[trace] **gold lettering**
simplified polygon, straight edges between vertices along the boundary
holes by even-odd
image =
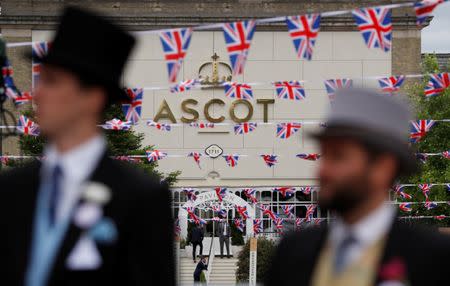
[[[224,116],[216,117],[217,118],[212,117],[209,113],[209,109],[211,105],[216,104],[223,106],[226,103],[220,99],[212,99],[206,103],[204,107],[204,114],[207,120],[213,123],[218,123],[223,122],[225,118]]]
[[[249,101],[247,100],[239,99],[232,102],[232,106],[230,108],[230,116],[233,121],[237,123],[247,122],[248,121],[252,118],[253,114],[253,107]],[[248,110],[248,114],[244,118],[240,118],[235,115],[235,108],[240,104],[242,104],[246,106]]]
[[[257,104],[262,104],[263,106],[263,122],[268,122],[268,104],[274,104],[275,100],[273,99],[257,99]]]
[[[188,107],[188,105],[197,105],[198,103],[198,101],[194,99],[187,99],[181,102],[181,109],[186,113],[190,114],[194,117],[190,118],[190,119],[183,116],[181,117],[181,121],[184,123],[189,123],[197,121],[199,117],[199,113],[194,109]]]
[[[154,118],[154,121],[157,122],[161,119],[169,119],[172,123],[176,123],[177,122],[166,100],[164,99],[160,106],[158,111]]]

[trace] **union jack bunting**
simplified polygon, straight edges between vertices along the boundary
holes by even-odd
[[[191,127],[195,127],[201,129],[210,128],[214,128],[214,123],[204,123],[192,122],[189,124]]]
[[[431,189],[433,185],[434,184],[419,184],[418,186],[422,191],[423,195],[425,196],[426,200],[428,200]]]
[[[311,205],[306,206],[306,210],[305,219],[306,222],[311,222],[312,219],[316,208],[318,206],[314,204],[309,204]]]
[[[283,228],[283,225],[284,219],[280,217],[276,217],[274,221],[273,221],[275,225],[276,230],[279,232],[281,232]]]
[[[180,221],[178,217],[174,222],[174,232],[176,236],[180,235],[181,231],[180,223],[179,223]]]
[[[419,27],[420,26],[425,22],[428,17],[432,15],[433,10],[440,4],[446,1],[442,0],[423,0],[425,1],[420,1],[415,3],[414,5],[414,9],[416,14],[416,23]]]
[[[441,94],[444,90],[450,86],[450,76],[448,72],[443,72],[445,73],[432,74],[431,73],[430,78],[425,88],[425,96],[428,97],[437,96]]]
[[[232,68],[233,75],[238,75],[243,73],[244,68],[253,36],[255,30],[256,24],[254,20],[247,20],[245,21],[236,22],[230,23],[224,23],[223,28],[224,34],[227,51],[228,51]]]
[[[424,206],[427,210],[431,210],[437,207],[438,206],[437,203],[428,201],[427,200],[424,204]]]
[[[283,139],[287,139],[288,138],[295,133],[302,127],[301,123],[290,122],[288,123],[278,123],[277,126],[276,136],[279,138]]]
[[[234,82],[227,82],[223,84],[225,92],[225,96],[229,98],[244,99],[249,100],[253,99],[253,94],[251,86],[247,84],[243,84]]]
[[[185,208],[189,215],[191,219],[195,224],[199,225],[203,225],[207,223],[206,220],[200,218],[195,214],[194,209],[193,207],[187,207]]]
[[[183,191],[185,194],[189,202],[190,201],[194,201],[198,198],[197,197],[195,193],[195,190],[191,188],[185,188],[187,189],[183,189]]]
[[[249,218],[248,210],[247,212],[247,207],[243,206],[243,207],[240,206],[236,206],[236,208],[238,212],[244,221],[245,220]]]
[[[421,163],[425,163],[428,158],[428,155],[424,153],[416,153],[416,159],[420,161]]]
[[[223,218],[227,216],[227,211],[224,209],[220,207],[222,206],[218,205],[213,205],[212,208],[213,211],[219,215],[219,217],[222,217]]]
[[[13,75],[13,69],[11,65],[10,64],[8,59],[4,59],[4,64],[2,67],[2,74],[5,91],[4,92],[8,98],[13,100],[15,101],[18,96],[20,96],[21,93],[16,86],[14,82]]]
[[[394,187],[393,185],[393,190],[397,196],[398,196],[404,199],[412,199],[412,196],[409,194],[404,192],[403,190],[404,186],[402,185],[395,185]]]
[[[163,50],[167,64],[169,79],[170,82],[176,82],[178,74],[189,46],[192,33],[192,28],[178,28],[164,31],[160,33],[160,39],[162,44]]]
[[[344,78],[342,79],[333,79],[325,80],[324,83],[328,97],[330,101],[330,102],[334,101],[336,93],[339,89],[351,88],[353,84],[353,79]]]
[[[40,77],[41,63],[40,59],[44,57],[48,52],[51,47],[51,43],[47,42],[33,42],[32,45],[32,87],[35,88],[37,84]]]
[[[442,156],[447,159],[450,159],[450,151],[444,151],[443,153],[442,151]]]
[[[115,118],[110,120],[105,122],[105,123],[102,127],[107,130],[129,130],[131,127],[131,122],[127,121],[123,121],[119,119]]]
[[[254,219],[253,222],[253,230],[254,234],[257,234],[262,232],[263,231],[262,220],[260,219]]]
[[[147,159],[150,162],[156,162],[165,158],[168,154],[164,152],[162,152],[158,150],[148,150],[146,151]]]
[[[127,162],[134,163],[140,162],[140,158],[137,158],[129,156],[119,155],[120,156],[115,156],[114,159],[116,160],[123,161]]]
[[[312,220],[315,226],[319,226],[324,220],[325,222],[325,218],[315,218]]]
[[[411,203],[402,203],[398,205],[400,206],[399,207],[401,211],[406,212],[410,212],[412,211],[412,207]]]
[[[32,101],[32,96],[31,92],[20,92],[14,100],[15,104],[17,105],[21,105],[29,102]]]
[[[376,7],[374,8],[364,8],[353,10],[352,13],[358,27],[361,32],[365,42],[368,48],[379,48],[387,52],[391,49],[392,32],[391,13],[390,8],[380,7]]]
[[[298,216],[295,220],[295,224],[297,228],[298,227],[305,222],[305,218],[299,218]]]
[[[200,159],[202,155],[201,153],[197,152],[190,152],[189,154],[188,152],[188,157],[192,157],[197,165],[201,169]]]
[[[137,124],[140,118],[141,114],[142,105],[143,93],[143,89],[141,88],[127,88],[126,90],[127,94],[130,99],[130,102],[124,103],[122,105],[122,110],[124,114],[125,118],[126,121],[130,121],[133,125]]]
[[[148,126],[153,127],[161,131],[171,131],[171,125],[169,124],[163,123],[159,123],[152,120],[148,120],[147,123]]]
[[[396,92],[400,90],[400,88],[404,82],[405,78],[404,74],[399,76],[395,76],[380,78],[379,77],[378,82],[382,92],[387,94],[391,94]]]
[[[246,197],[254,204],[258,203],[257,202],[256,195],[255,197],[256,191],[255,189],[247,188],[245,189],[243,189],[243,191]]]
[[[286,17],[286,22],[291,39],[292,38],[297,55],[298,58],[303,58],[309,60],[311,60],[315,44],[320,28],[320,22],[321,18],[320,14],[307,14],[309,15],[292,16]]]
[[[444,215],[436,215],[438,216],[434,216],[435,219],[440,221],[448,217]]]
[[[182,81],[170,87],[170,92],[173,93],[179,93],[190,90],[192,88],[198,84],[199,82],[199,81],[195,79],[192,79],[188,80]]]
[[[289,217],[294,216],[293,212],[294,206],[295,205],[282,205],[281,207],[283,211],[283,213]]]
[[[244,224],[242,219],[235,218],[234,220],[234,224],[237,229],[241,232],[244,232]]]
[[[436,121],[430,120],[418,120],[416,121],[411,121],[410,128],[410,142],[412,143],[416,143],[422,140],[425,136],[428,131],[434,126],[435,122]]]
[[[257,126],[257,123],[245,122],[237,124],[234,126],[234,130],[235,134],[246,134],[255,130]]]
[[[319,159],[320,158],[320,154],[314,153],[299,153],[301,154],[297,154],[296,157],[306,160],[315,161]]]
[[[230,155],[224,155],[222,156],[225,160],[228,166],[231,167],[236,167],[238,162],[239,157],[240,156],[236,154],[232,154]]]
[[[216,194],[219,201],[220,202],[222,202],[223,198],[226,194],[227,190],[227,188],[219,187],[217,187],[214,189]]]
[[[304,186],[306,187],[300,187],[300,191],[304,193],[306,195],[312,194],[310,193],[314,191],[314,187],[308,186]]]
[[[277,188],[273,188],[272,191],[277,192],[278,192],[285,198],[290,197],[294,194],[295,190],[295,188],[291,187],[275,187]]]
[[[305,98],[306,97],[304,88],[300,81],[278,81],[273,83],[278,98],[293,100],[301,100]]]
[[[260,155],[263,159],[265,163],[268,167],[273,167],[277,162],[278,164],[277,155],[265,154],[261,154],[263,155]]]
[[[210,220],[220,222],[225,220],[219,217],[214,217]]]
[[[271,220],[275,220],[276,216],[274,212],[272,211],[270,206],[268,205],[262,205],[262,204],[259,206],[262,211],[263,211],[263,215],[268,215]]]
[[[34,136],[38,136],[40,132],[39,126],[34,122],[27,118],[26,116],[22,115],[19,118],[17,127],[16,128],[21,134],[26,135]]]
[[[0,156],[0,164],[7,165],[8,161],[9,163],[9,158],[5,156]]]

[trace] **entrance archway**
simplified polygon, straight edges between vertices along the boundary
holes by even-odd
[[[185,208],[190,207],[197,208],[206,211],[212,210],[213,205],[220,205],[228,210],[232,208],[236,208],[238,206],[242,207],[246,207],[249,217],[246,221],[246,233],[248,237],[253,235],[253,220],[255,217],[255,208],[246,201],[240,197],[233,193],[227,192],[222,198],[222,202],[219,202],[218,198],[215,191],[209,191],[198,194],[195,201],[187,201],[179,210],[178,217],[181,230],[180,234],[182,238],[187,238],[188,218],[188,214]]]

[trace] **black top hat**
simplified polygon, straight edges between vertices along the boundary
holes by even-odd
[[[59,66],[69,70],[85,81],[92,84],[97,84],[105,87],[108,92],[110,102],[125,101],[130,100],[125,91],[120,85],[120,80],[125,63],[135,43],[135,38],[102,17],[78,8],[72,7],[68,7],[63,11],[57,31],[47,55],[36,59],[41,62]]]

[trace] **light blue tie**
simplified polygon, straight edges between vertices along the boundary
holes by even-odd
[[[358,242],[357,241],[353,234],[348,234],[339,244],[336,250],[334,261],[334,273],[337,274],[341,273],[344,270],[348,263],[348,251],[352,245],[353,245]]]

